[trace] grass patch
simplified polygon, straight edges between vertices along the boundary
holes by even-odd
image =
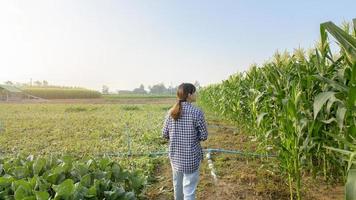
[[[81,107],[68,107],[70,108],[66,108],[65,111],[66,112],[84,112],[88,110],[87,108]]]
[[[138,106],[134,105],[128,105],[126,106],[122,106],[121,108],[126,111],[137,111],[142,109]]]

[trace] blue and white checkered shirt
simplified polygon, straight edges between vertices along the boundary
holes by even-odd
[[[176,121],[170,116],[170,112],[167,113],[162,131],[162,137],[163,137],[169,140],[169,157],[173,167],[176,171],[186,173],[191,173],[195,171],[199,168],[200,163],[203,158],[203,152],[201,147],[200,142],[206,140],[208,136],[207,128],[205,119],[204,114],[200,109],[193,105],[189,102],[181,102],[182,107],[181,114],[180,118]]]

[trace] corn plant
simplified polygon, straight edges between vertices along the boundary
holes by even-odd
[[[356,163],[356,94],[356,39],[350,35],[348,26],[343,30],[338,27],[331,22],[327,22],[321,25],[322,44],[326,44],[327,37],[326,36],[328,31],[338,42],[341,47],[341,51],[340,53],[347,64],[343,70],[338,72],[335,79],[329,79],[322,77],[318,78],[325,80],[330,86],[329,90],[318,95],[321,105],[327,101],[336,102],[337,104],[337,110],[335,116],[332,120],[336,121],[339,130],[339,134],[331,132],[327,133],[339,142],[338,148],[332,147],[326,147],[326,148],[340,153],[344,155],[344,159],[348,162],[347,171],[348,175],[345,190],[345,196],[347,200],[356,198],[356,168],[353,167]],[[356,18],[354,21],[353,35],[356,36]],[[315,114],[318,113],[320,106],[317,106]],[[322,45],[326,47],[328,45]]]
[[[207,109],[212,110],[233,121],[255,135],[254,139],[258,142],[260,151],[271,151],[278,155],[281,171],[287,178],[290,189],[291,198],[301,199],[302,187],[301,175],[305,172],[312,172],[313,176],[324,176],[326,181],[336,181],[342,179],[346,168],[345,163],[336,152],[324,147],[331,147],[349,151],[356,137],[356,111],[355,107],[356,91],[355,49],[356,28],[354,19],[354,26],[351,34],[348,30],[350,26],[344,26],[344,30],[329,22],[321,24],[320,29],[321,39],[316,48],[305,51],[299,48],[292,53],[285,52],[281,53],[277,52],[272,59],[261,66],[252,66],[248,71],[232,75],[221,83],[208,86],[200,91],[200,104]],[[336,39],[340,48],[340,52],[332,52],[328,38],[328,32]]]

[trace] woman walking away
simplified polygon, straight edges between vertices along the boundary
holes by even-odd
[[[204,114],[201,110],[191,103],[196,101],[196,89],[194,85],[189,83],[183,83],[178,87],[177,94],[178,101],[170,110],[166,116],[161,136],[169,140],[169,157],[172,167],[174,194],[174,200],[194,200],[195,198],[196,189],[199,179],[199,170],[200,164],[203,158],[203,153],[200,142],[206,140],[208,136]]]

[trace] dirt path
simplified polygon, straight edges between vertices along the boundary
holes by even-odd
[[[216,184],[211,176],[211,172],[208,166],[207,159],[204,159],[200,169],[200,178],[197,195],[197,200],[232,200],[243,199],[250,200],[283,199],[289,199],[289,188],[278,173],[278,169],[273,169],[271,163],[277,161],[273,158],[267,159],[261,159],[230,154],[222,154],[216,153],[211,155],[218,178]],[[255,145],[248,136],[241,134],[234,127],[216,119],[210,118],[208,121],[208,127],[209,137],[207,141],[202,143],[203,148],[222,148],[226,149],[248,151],[250,152],[256,149]],[[168,200],[173,199],[173,193],[171,173],[171,169],[168,158],[164,158],[161,165],[156,168],[155,177],[156,182],[152,185],[148,187],[146,194],[148,199],[161,200]],[[310,181],[305,183],[305,190],[304,199],[317,199],[334,200],[343,199],[343,187],[339,185],[337,186],[329,186],[319,181]]]

